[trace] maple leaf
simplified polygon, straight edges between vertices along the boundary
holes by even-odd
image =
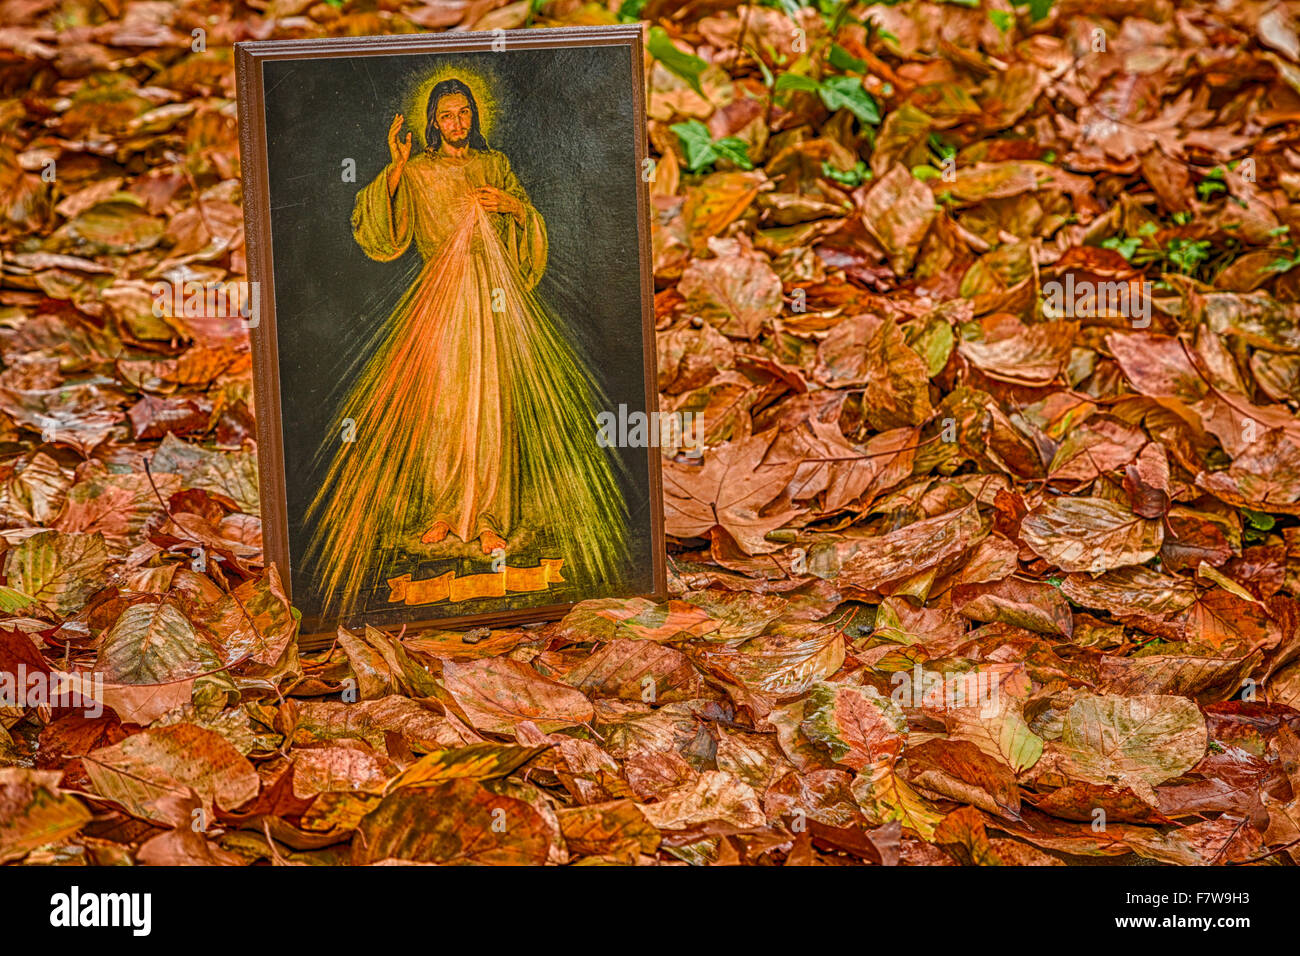
[[[681,537],[708,535],[714,528],[723,528],[747,554],[768,553],[779,549],[781,545],[764,539],[768,533],[784,526],[800,513],[800,509],[786,509],[770,516],[761,513],[785,488],[798,470],[798,462],[765,463],[764,459],[775,438],[775,432],[767,432],[709,453],[702,467],[668,464],[664,473],[666,527],[669,533]]]
[[[711,240],[710,245],[716,258],[695,260],[684,271],[679,289],[686,298],[685,306],[728,335],[743,338],[756,338],[764,325],[776,316],[782,305],[780,279],[761,255],[737,241]]]

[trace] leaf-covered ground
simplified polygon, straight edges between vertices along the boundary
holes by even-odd
[[[22,672],[66,688],[102,679],[103,714],[12,696],[0,711],[0,862],[283,864],[354,862],[881,864],[1127,862],[1291,864],[1300,852],[1300,421],[1300,249],[1300,45],[1296,4],[1089,0],[1012,7],[1004,0],[859,5],[631,0],[621,5],[485,0],[205,3],[144,0],[1,0],[0,10],[0,472],[0,676]],[[332,648],[301,649],[277,572],[261,563],[249,348],[239,322],[205,314],[153,315],[153,282],[245,278],[231,43],[252,39],[618,22],[647,19],[660,408],[699,416],[701,445],[663,448],[672,601],[591,601],[553,625],[472,633],[340,633]],[[1122,290],[1092,303],[1080,289]]]

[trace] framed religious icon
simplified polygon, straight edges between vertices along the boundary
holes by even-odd
[[[265,557],[280,568],[309,638],[341,624],[472,626],[556,618],[580,599],[664,594],[666,586],[657,434],[624,424],[649,417],[656,404],[642,39],[639,26],[623,26],[244,43],[236,45],[248,268],[257,310],[252,332]]]

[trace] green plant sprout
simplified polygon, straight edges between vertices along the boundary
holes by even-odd
[[[738,137],[726,137],[714,141],[707,126],[698,120],[671,125],[670,129],[677,135],[685,153],[688,169],[692,172],[702,171],[722,159],[728,160],[744,170],[751,170],[755,167],[748,154],[748,145]]]
[[[850,188],[855,188],[864,182],[872,178],[872,174],[866,163],[862,160],[858,160],[854,167],[848,170],[839,170],[826,161],[822,162],[821,167],[823,175],[832,180]]]

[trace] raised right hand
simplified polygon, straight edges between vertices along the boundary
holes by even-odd
[[[399,137],[404,121],[402,113],[396,113],[388,132],[388,145],[392,164],[401,168],[409,158],[412,147],[412,133],[408,131],[403,142]]]

